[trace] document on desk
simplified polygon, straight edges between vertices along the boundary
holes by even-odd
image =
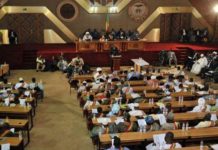
[[[1,150],[10,150],[10,144],[8,143],[6,144],[1,144]]]
[[[136,98],[140,98],[141,96],[137,93],[131,93],[131,96],[134,100]]]
[[[116,123],[117,125],[122,122],[124,122],[124,121],[123,117],[117,117],[115,121],[115,125]]]
[[[103,118],[99,118],[97,119],[98,123],[105,124],[109,123],[110,121],[111,123],[111,119],[110,118],[102,117]]]
[[[139,119],[137,120],[139,127],[142,126],[146,126],[147,125],[145,121],[145,119]]]

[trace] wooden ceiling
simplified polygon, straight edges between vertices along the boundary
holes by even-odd
[[[218,14],[215,13],[213,8],[214,8],[215,5],[218,5],[218,0],[190,0],[190,1],[194,8],[195,7],[197,9],[208,22],[212,27],[214,27],[216,18],[216,14],[218,17]]]

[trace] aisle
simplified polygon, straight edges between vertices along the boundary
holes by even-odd
[[[45,83],[45,95],[44,102],[39,102],[37,109],[36,115],[34,119],[34,126],[31,132],[31,139],[30,143],[26,149],[29,150],[94,150],[90,139],[88,135],[88,131],[86,127],[85,121],[82,116],[82,111],[79,107],[78,102],[76,99],[76,94],[74,91],[70,96],[69,91],[69,86],[65,77],[61,72],[43,72],[43,73],[32,70],[17,70],[11,72],[11,77],[10,75],[9,81],[16,83],[19,77],[23,77],[25,81],[30,82],[32,77],[36,77],[39,82],[40,78]]]

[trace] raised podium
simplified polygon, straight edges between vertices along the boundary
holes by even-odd
[[[141,68],[144,66],[150,66],[148,65],[150,64],[141,58],[137,59],[131,59],[134,63],[134,70],[139,73],[141,73]]]
[[[112,72],[115,71],[121,70],[120,69],[120,65],[121,57],[123,56],[119,55],[114,55],[116,56],[112,55],[111,57],[112,61],[112,66],[111,70],[112,68]]]

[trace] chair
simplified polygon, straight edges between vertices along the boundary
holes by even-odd
[[[70,82],[69,80],[70,88],[70,95],[71,93],[71,88],[78,89],[78,85],[79,81],[77,80],[71,80]]]

